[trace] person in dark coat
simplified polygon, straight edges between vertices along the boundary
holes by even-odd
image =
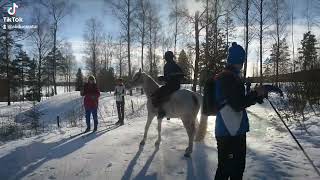
[[[224,70],[215,77],[216,90],[215,91],[216,103],[219,108],[218,112],[216,116],[215,135],[217,141],[218,157],[218,167],[216,171],[215,180],[226,180],[230,178],[232,180],[238,180],[242,179],[245,168],[246,148],[246,134],[249,130],[249,120],[245,108],[255,104],[257,102],[261,102],[261,97],[263,100],[264,90],[261,86],[256,87],[254,91],[246,90],[243,81],[240,77],[240,71],[242,68],[245,57],[245,52],[241,46],[234,42],[230,48],[227,61],[227,65]]]
[[[88,81],[84,86],[83,90],[81,93],[82,96],[84,96],[84,105],[85,111],[86,123],[87,127],[85,131],[86,132],[90,131],[90,117],[92,113],[94,123],[94,127],[93,131],[97,131],[98,122],[97,113],[98,105],[98,101],[100,94],[100,92],[97,86],[96,81],[94,76],[89,76]]]
[[[158,79],[165,82],[165,86],[162,86],[153,93],[152,98],[152,102],[155,107],[158,108],[158,118],[163,118],[165,115],[165,113],[161,107],[162,104],[166,99],[168,97],[174,92],[180,89],[181,80],[183,79],[184,75],[182,69],[178,66],[174,60],[174,55],[172,51],[167,51],[165,54],[164,58],[166,62],[166,63],[164,67],[164,76],[160,76]]]

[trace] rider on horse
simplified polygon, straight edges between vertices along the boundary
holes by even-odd
[[[164,76],[161,76],[157,79],[160,81],[164,81],[165,85],[161,87],[154,92],[152,96],[152,103],[154,107],[158,108],[158,118],[163,118],[165,115],[165,113],[161,106],[162,106],[162,104],[171,94],[179,89],[180,89],[181,80],[183,79],[184,75],[183,71],[181,69],[176,63],[174,60],[174,55],[172,51],[167,51],[165,54],[164,58],[166,61],[166,63],[164,67]]]

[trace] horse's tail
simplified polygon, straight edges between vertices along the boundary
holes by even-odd
[[[203,96],[200,94],[195,94],[198,105],[200,108],[199,107],[199,112],[197,113],[200,113],[200,123],[197,129],[197,132],[195,137],[195,141],[203,141],[205,137],[207,130],[207,124],[208,116],[206,116],[206,115],[202,113],[202,108]]]

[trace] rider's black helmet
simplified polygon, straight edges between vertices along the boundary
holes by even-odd
[[[173,60],[174,56],[173,52],[171,51],[167,51],[164,56],[164,58],[166,61]]]

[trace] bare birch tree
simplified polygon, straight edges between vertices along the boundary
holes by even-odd
[[[99,47],[100,47],[103,34],[102,35],[103,30],[103,26],[101,22],[94,18],[91,18],[86,21],[86,23],[84,35],[85,46],[86,46],[84,51],[87,56],[87,62],[86,62],[88,70],[89,70],[96,78],[98,74],[100,69],[100,64],[101,66],[99,59],[101,53]]]
[[[35,55],[38,61],[37,66],[37,101],[39,102],[41,101],[42,87],[42,70],[43,58],[47,56],[47,55],[51,49],[52,43],[50,28],[50,25],[48,24],[48,20],[44,13],[41,10],[41,8],[37,7],[33,10],[34,13],[33,18],[34,16],[33,23],[39,28],[37,28],[32,32],[31,37],[31,41],[32,43],[35,47]]]
[[[111,4],[113,13],[118,19],[120,23],[121,27],[123,31],[126,35],[126,38],[125,38],[127,45],[127,57],[128,63],[127,61],[128,67],[128,77],[131,78],[132,76],[131,57],[131,53],[132,33],[133,14],[134,8],[134,1],[132,0],[110,0],[106,1],[109,2]],[[132,95],[132,90],[130,90],[130,95]]]
[[[53,73],[53,77],[54,93],[57,94],[57,85],[56,81],[57,69],[57,65],[56,60],[57,62],[56,56],[57,46],[57,33],[59,29],[59,26],[64,18],[68,15],[71,14],[75,4],[71,4],[70,0],[40,0],[41,4],[48,10],[48,14],[51,16],[52,24],[53,45],[53,69],[54,67]]]
[[[273,30],[271,35],[274,40],[276,43],[276,52],[275,65],[276,85],[278,85],[279,73],[279,65],[280,53],[281,39],[283,39],[286,35],[286,27],[288,19],[287,5],[286,4],[285,0],[272,0],[271,3],[272,8],[273,6],[272,13],[272,19],[274,26],[274,30]]]

